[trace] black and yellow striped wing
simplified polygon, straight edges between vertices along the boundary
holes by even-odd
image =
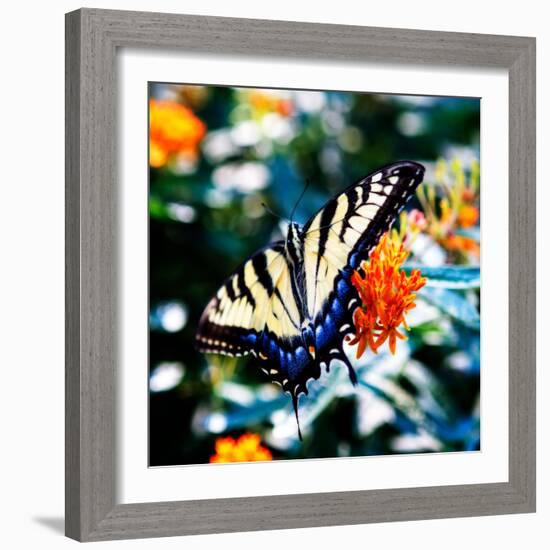
[[[200,351],[207,353],[215,353],[238,356],[251,353],[262,356],[262,347],[257,339],[265,332],[270,333],[281,340],[288,340],[300,334],[301,313],[293,295],[290,270],[284,254],[284,242],[278,242],[258,252],[239,267],[222,285],[205,309],[200,320],[196,338],[197,346]]]
[[[318,364],[312,363],[303,343],[303,313],[293,280],[294,274],[286,253],[284,242],[278,242],[258,252],[238,268],[224,283],[206,307],[201,317],[196,335],[196,346],[199,351],[235,356],[251,354],[255,356],[262,371],[292,395],[296,411],[298,388],[303,387],[308,379],[319,377],[321,372]]]
[[[318,315],[327,299],[336,290],[336,279],[343,270],[356,269],[378,242],[380,238],[390,227],[423,178],[424,170],[422,165],[408,161],[402,161],[382,168],[349,187],[331,200],[304,226],[304,267],[306,283],[308,317],[313,320]]]
[[[349,187],[331,200],[303,227],[303,246],[305,289],[305,299],[308,321],[308,326],[304,334],[308,346],[314,350],[316,364],[329,368],[332,361],[340,361],[347,366],[352,383],[356,383],[355,372],[344,351],[344,340],[347,334],[354,334],[353,315],[359,304],[359,297],[351,282],[351,276],[390,227],[423,178],[424,167],[416,163],[403,161],[382,168]],[[295,391],[308,393],[304,382]],[[317,366],[310,369],[311,378],[317,376]]]

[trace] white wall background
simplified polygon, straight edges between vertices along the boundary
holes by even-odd
[[[0,452],[0,545],[5,548],[64,549],[77,544],[62,537],[64,476],[63,471],[63,375],[64,169],[64,12],[81,7],[81,0],[62,0],[55,3],[20,0],[3,6],[1,28],[0,147],[1,155],[0,187],[1,261],[5,267],[0,270],[0,346],[2,374],[0,400],[1,437]],[[539,290],[539,334],[543,335],[550,328],[544,308],[550,304],[546,286],[548,263],[550,221],[543,209],[550,200],[549,171],[544,153],[549,150],[548,108],[550,65],[550,39],[544,2],[525,0],[507,7],[503,3],[463,0],[444,3],[439,0],[394,0],[385,3],[348,0],[327,3],[290,0],[258,2],[212,0],[190,1],[113,0],[93,2],[93,7],[173,12],[441,30],[537,36],[538,43],[538,142]],[[543,338],[539,338],[538,409],[538,510],[537,514],[238,534],[106,543],[112,548],[168,548],[211,549],[215,548],[266,549],[304,545],[321,550],[342,545],[361,548],[454,549],[496,547],[504,550],[521,547],[541,548],[548,544],[550,515],[550,438],[549,431],[550,405],[545,396],[550,388]],[[28,181],[29,170],[20,171],[21,166],[32,165],[34,174]],[[25,341],[32,333],[32,347]]]

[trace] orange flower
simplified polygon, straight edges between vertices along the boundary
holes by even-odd
[[[460,208],[458,215],[458,223],[461,227],[465,228],[469,228],[475,225],[479,218],[479,212],[478,208],[470,204],[463,204]]]
[[[417,189],[417,196],[422,205],[427,221],[427,233],[448,251],[452,253],[456,261],[460,263],[468,263],[474,257],[479,256],[479,244],[471,238],[459,237],[455,235],[458,228],[468,229],[477,225],[479,221],[479,165],[475,161],[470,167],[469,174],[465,171],[458,161],[453,161],[449,164],[444,161],[436,162],[435,177],[438,186],[423,184]],[[439,195],[435,189],[439,189]]]
[[[216,454],[210,458],[210,463],[248,462],[257,461],[268,461],[272,460],[272,456],[271,452],[260,444],[261,439],[259,434],[246,433],[242,435],[237,439],[230,437],[218,437],[215,444]]]
[[[174,101],[150,99],[150,118],[150,166],[157,168],[163,167],[171,160],[181,158],[189,160],[195,160],[198,152],[198,146],[206,131],[204,123],[188,108]]]
[[[350,279],[360,295],[361,305],[354,313],[355,337],[349,341],[350,345],[358,345],[355,357],[360,358],[368,346],[374,353],[388,340],[391,353],[395,353],[397,339],[407,339],[398,329],[402,325],[409,330],[405,317],[406,313],[415,307],[416,292],[425,285],[426,279],[422,277],[420,271],[414,269],[408,277],[401,268],[409,253],[405,248],[401,239],[396,231],[384,235],[377,246],[371,253],[368,261],[362,262],[360,271],[355,271]]]
[[[266,91],[257,89],[252,89],[247,92],[249,102],[255,113],[261,117],[266,114],[271,112],[275,112],[283,116],[290,116],[293,110],[293,106],[292,102],[289,98],[278,94],[266,93]]]
[[[461,235],[451,234],[444,240],[443,244],[447,249],[452,251],[467,252],[479,257],[480,253],[480,247],[478,243],[473,239]]]
[[[468,203],[470,203],[476,200],[476,194],[473,188],[471,187],[467,187],[463,189],[462,193],[462,197],[463,202]]]

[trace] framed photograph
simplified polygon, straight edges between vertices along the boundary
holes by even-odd
[[[529,512],[535,511],[535,44],[532,38],[85,9],[66,14],[67,113],[66,226],[66,535],[87,541]]]

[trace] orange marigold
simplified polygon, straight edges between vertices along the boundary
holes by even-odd
[[[369,260],[361,263],[361,270],[353,272],[351,280],[361,299],[361,306],[357,308],[354,314],[355,336],[348,342],[352,345],[357,345],[356,358],[361,357],[368,346],[374,353],[388,340],[391,353],[395,353],[397,339],[407,339],[398,329],[402,325],[409,330],[405,317],[406,313],[415,307],[416,292],[425,285],[426,279],[422,277],[420,271],[414,269],[408,277],[401,267],[409,254],[397,232],[393,231],[385,234],[370,255]]]
[[[198,146],[206,131],[204,123],[188,108],[174,101],[151,99],[149,111],[149,128],[150,166],[157,168],[166,165],[172,157],[182,156],[192,159],[196,158],[198,151]]]
[[[260,444],[261,438],[259,434],[247,433],[242,435],[237,439],[230,437],[223,437],[217,438],[215,445],[216,454],[210,458],[210,463],[250,462],[253,461],[268,461],[272,460],[272,456],[271,452]]]

